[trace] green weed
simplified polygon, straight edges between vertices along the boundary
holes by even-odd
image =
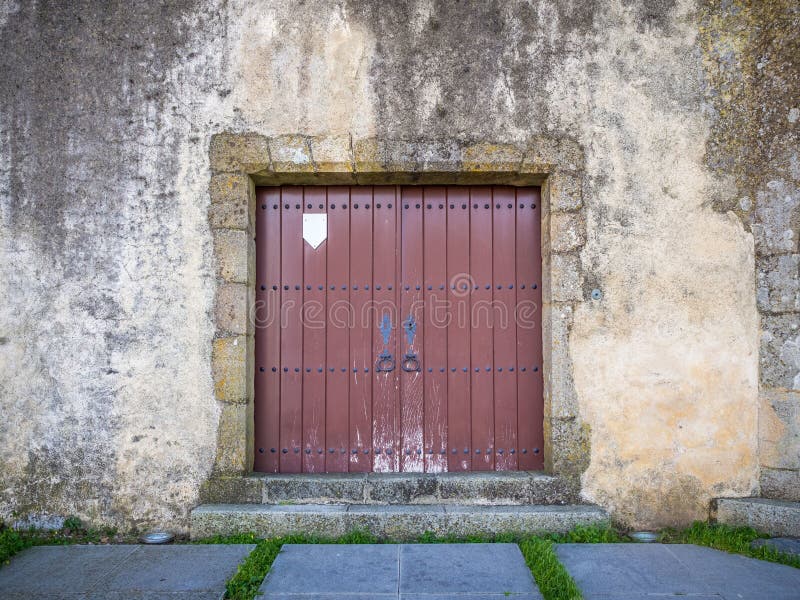
[[[739,554],[767,561],[774,562],[800,568],[800,557],[779,552],[775,550],[764,546],[754,549],[749,546],[755,540],[761,538],[768,538],[769,536],[749,527],[737,527],[721,524],[713,524],[697,521],[687,528],[682,530],[675,530],[667,529],[662,532],[662,540],[667,543],[683,543],[701,545],[732,553]]]
[[[626,541],[617,529],[608,524],[604,525],[579,525],[567,533],[563,534],[551,534],[544,536],[549,540],[555,543],[618,543]]]
[[[535,537],[531,537],[518,544],[527,564],[530,569],[545,600],[582,600],[582,594],[574,581],[556,555],[551,540]]]
[[[6,564],[13,555],[32,545],[31,541],[21,536],[16,530],[5,528],[0,524],[0,565]]]

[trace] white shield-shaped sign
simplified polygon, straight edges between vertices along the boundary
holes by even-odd
[[[317,249],[320,244],[327,238],[327,214],[323,213],[310,213],[308,214],[303,214],[303,238],[312,248]]]

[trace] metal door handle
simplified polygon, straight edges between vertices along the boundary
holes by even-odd
[[[385,351],[380,354],[378,359],[376,363],[376,372],[392,372],[395,368],[395,361],[391,354]]]
[[[403,360],[401,366],[404,372],[420,372],[420,363],[418,358],[415,353],[408,353],[404,355]]]

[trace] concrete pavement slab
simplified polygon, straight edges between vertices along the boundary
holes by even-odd
[[[8,565],[0,568],[0,598],[11,600],[100,600],[133,600],[180,599],[218,600],[224,593],[227,580],[234,574],[239,563],[243,561],[255,546],[251,545],[176,545],[154,546],[124,545],[75,545],[71,546],[45,546],[28,549],[13,558]]]
[[[450,594],[463,593],[502,594],[506,593],[535,594],[536,587],[532,576],[517,545],[513,544],[411,544],[400,546],[400,594]]]
[[[400,594],[400,600],[541,600],[542,596],[538,593],[532,594],[504,593],[481,593],[477,594],[467,593],[439,594]]]
[[[349,600],[356,598],[423,600],[468,600],[510,598],[518,600],[541,600],[541,596],[517,546],[513,544],[434,544],[380,545],[285,545],[260,589],[267,597],[288,600],[292,599]]]
[[[89,593],[105,577],[124,564],[127,558],[136,551],[137,546],[127,545],[73,545],[69,546],[41,546],[28,549],[13,557],[8,565],[0,567],[0,598],[9,598],[18,593],[22,597],[54,597]]]
[[[689,545],[642,544],[561,544],[556,546],[556,553],[583,593],[585,600],[637,600],[645,598],[666,597],[721,598],[727,600],[760,600],[764,598],[775,600],[797,599],[800,586],[800,570],[790,567],[726,553],[708,548]]]
[[[102,585],[108,592],[122,592],[134,590],[145,592],[217,592],[225,589],[225,583],[236,571],[237,567],[255,547],[255,545],[168,545],[164,546],[140,546],[125,561],[124,568],[118,569],[103,581]]]
[[[374,544],[350,545],[285,544],[259,590],[273,597],[285,598],[300,597],[307,598],[311,595],[335,596],[337,600],[356,594],[369,594],[377,598],[382,596],[397,597],[399,582],[399,546]]]
[[[751,548],[757,548],[763,546],[770,548],[779,552],[800,556],[800,539],[796,538],[778,537],[779,538],[763,539],[754,540],[751,544]]]
[[[677,561],[662,544],[564,544],[556,546],[556,553],[588,599],[594,595],[611,594],[657,593],[662,594],[701,594],[709,591],[701,580],[694,579],[688,568]]]
[[[766,598],[773,600],[797,600],[800,596],[800,569],[694,545],[667,545],[668,550],[683,564],[687,566],[693,577],[704,581],[709,590],[719,594],[727,599],[746,600],[760,600]]]

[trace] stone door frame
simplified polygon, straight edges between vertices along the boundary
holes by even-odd
[[[401,140],[370,138],[355,140],[350,136],[315,136],[287,135],[270,137],[249,133],[222,133],[212,136],[210,147],[211,180],[208,219],[213,238],[216,285],[213,319],[215,327],[211,356],[215,398],[220,412],[214,469],[205,487],[217,489],[224,481],[226,489],[251,473],[253,464],[254,334],[250,311],[255,295],[255,186],[290,184],[297,185],[494,184],[542,187],[543,304],[542,308],[545,459],[546,472],[570,480],[575,491],[589,460],[589,432],[578,415],[568,337],[576,304],[591,299],[579,254],[585,242],[585,212],[582,194],[584,176],[583,153],[576,143],[564,139],[536,138],[524,145],[451,140]]]

